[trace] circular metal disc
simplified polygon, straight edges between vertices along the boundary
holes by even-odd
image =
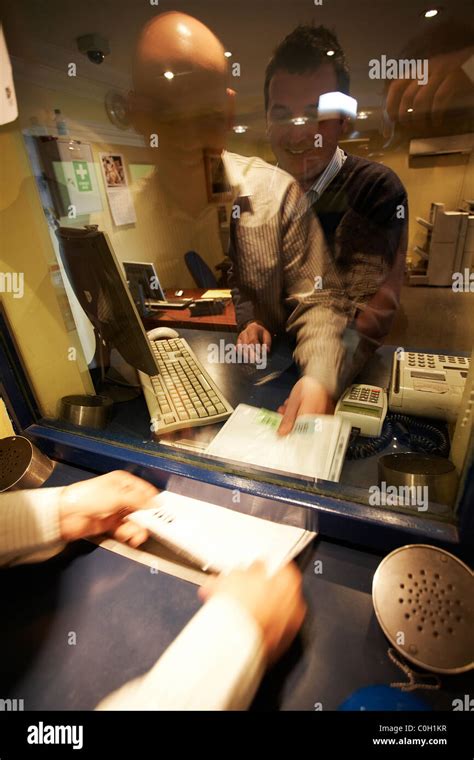
[[[376,616],[385,634],[394,648],[411,662],[428,670],[439,673],[460,673],[474,668],[474,575],[467,565],[446,551],[427,545],[419,544],[402,547],[389,554],[379,565],[373,579],[372,595]]]
[[[6,490],[18,482],[28,468],[31,462],[33,451],[32,446],[29,440],[21,436],[10,436],[0,440],[0,491]]]

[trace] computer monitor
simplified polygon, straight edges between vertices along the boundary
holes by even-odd
[[[135,303],[143,303],[144,300],[160,300],[165,301],[166,297],[156,272],[154,265],[152,263],[124,261],[123,265],[125,276]]]
[[[110,351],[114,347],[127,363],[149,375],[156,375],[158,371],[148,339],[119,265],[104,233],[99,231],[95,226],[82,229],[74,228],[57,228],[56,233],[59,241],[61,257],[69,280],[79,302],[93,326],[96,337],[96,358],[102,369],[102,378],[110,363]]]

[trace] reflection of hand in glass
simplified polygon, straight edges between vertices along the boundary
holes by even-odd
[[[386,110],[392,122],[425,124],[430,122],[436,126],[440,126],[450,111],[462,105],[465,98],[474,94],[474,83],[463,67],[467,64],[474,55],[474,45],[457,50],[432,56],[428,61],[428,83],[421,86],[416,79],[398,79],[391,83],[388,89],[386,105]]]
[[[221,575],[210,579],[199,591],[200,598],[205,601],[218,593],[228,594],[241,604],[257,623],[261,629],[268,662],[272,663],[278,659],[290,645],[301,625],[306,613],[306,606],[301,593],[302,578],[295,563],[288,564],[273,575],[269,576],[262,562],[257,562],[245,570],[235,570],[228,575]]]
[[[334,410],[334,402],[326,388],[316,380],[308,376],[300,378],[294,386],[289,397],[278,410],[283,415],[283,419],[278,430],[279,435],[287,435],[292,429],[297,417],[306,414],[331,414]]]

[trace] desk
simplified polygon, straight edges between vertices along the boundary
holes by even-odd
[[[208,363],[209,345],[235,344],[237,333],[184,328],[179,330],[180,336],[187,340],[200,361],[229,402],[234,407],[241,403],[277,409],[284,401],[298,378],[298,374],[292,358],[292,348],[285,336],[274,340],[272,351],[268,357],[267,369],[259,370],[248,364]],[[123,443],[134,445],[146,439],[154,449],[159,445],[150,434],[149,414],[143,397],[141,396],[131,401],[116,405],[113,418],[104,431],[94,431],[94,435],[109,441],[117,440]],[[183,438],[209,443],[222,426],[222,422],[213,425],[191,428],[171,434],[172,439]],[[254,382],[270,371],[282,371],[281,375],[265,385],[257,386]],[[65,428],[65,423],[60,422],[61,427]]]
[[[181,310],[163,310],[152,316],[143,318],[145,328],[148,330],[158,326],[168,326],[176,328],[184,327],[205,330],[235,331],[237,327],[234,306],[231,299],[226,304],[223,313],[214,315],[207,316],[193,317],[189,308]],[[200,299],[206,289],[188,289],[183,291],[182,298]],[[166,297],[171,300],[176,299],[175,290],[166,290]]]
[[[106,694],[150,668],[200,606],[194,585],[162,573],[154,574],[145,566],[86,542],[76,542],[63,554],[42,564],[0,570],[0,597],[2,601],[2,619],[9,622],[0,628],[0,677],[3,698],[23,698],[26,710],[92,709]],[[310,610],[300,636],[287,654],[264,680],[253,704],[253,709],[313,711],[315,702],[321,702],[324,711],[333,710],[353,692],[363,686],[403,681],[405,676],[387,659],[387,642],[374,616],[371,599],[371,581],[381,556],[325,540],[317,540],[304,572],[304,593]],[[452,700],[473,693],[473,674],[442,677],[442,690],[417,693],[435,709],[452,710]],[[48,482],[51,486],[91,477],[89,473],[59,464]],[[313,572],[315,560],[322,560],[323,572],[317,575]],[[67,644],[70,632],[76,633],[76,645]]]
[[[234,343],[237,336],[224,331],[211,333],[207,330],[181,329],[179,334],[188,341],[200,361],[233,407],[241,403],[276,410],[288,396],[299,375],[296,367],[292,361],[292,348],[285,335],[274,339],[267,367],[263,372],[281,371],[279,375],[265,385],[256,385],[255,381],[261,378],[262,372],[246,364],[207,363],[209,344]],[[105,430],[91,432],[94,438],[105,442],[118,443],[141,451],[170,452],[170,448],[153,439],[150,431],[149,414],[144,400],[141,396],[131,401],[116,405],[113,418]],[[345,460],[340,479],[341,486],[364,489],[358,496],[364,501],[369,486],[378,482],[377,455],[363,460]],[[387,387],[389,380],[394,347],[383,346],[371,357],[363,371],[361,379],[366,383]],[[210,443],[223,424],[222,423],[187,429],[163,436],[162,440],[178,442],[182,440],[204,446]],[[405,451],[398,442],[392,442],[378,455]],[[68,431],[77,432],[76,428],[55,421],[54,425]],[[352,492],[352,499],[358,500],[356,493]]]

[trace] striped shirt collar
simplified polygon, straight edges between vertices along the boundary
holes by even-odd
[[[243,172],[233,159],[232,154],[227,151],[222,151],[222,160],[227,180],[232,189],[234,197],[250,197],[252,194],[248,186]]]
[[[323,172],[318,177],[308,192],[308,194],[312,194],[312,198],[313,202],[319,199],[321,195],[341,169],[347,157],[343,150],[339,147],[337,147],[330,161]]]

